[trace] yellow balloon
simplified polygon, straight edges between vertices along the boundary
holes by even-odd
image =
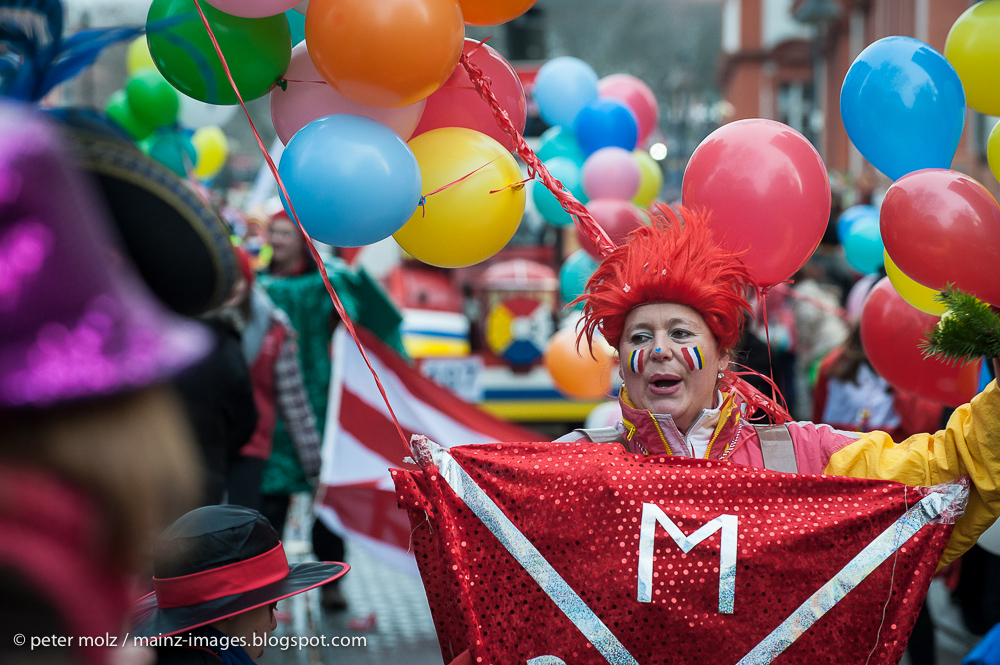
[[[663,183],[663,175],[659,163],[651,157],[647,151],[640,149],[636,149],[633,154],[639,165],[641,178],[639,190],[632,201],[641,208],[645,209],[649,207],[659,194]]]
[[[951,28],[946,41],[944,53],[946,57],[955,68],[963,84],[968,105],[978,111],[988,115],[1000,115],[1000,87],[997,83],[997,76],[1000,71],[1000,0],[987,0],[973,5],[962,14]]]
[[[224,165],[228,157],[229,151],[227,137],[218,126],[208,126],[197,129],[191,140],[197,152],[197,159],[195,167],[195,175],[200,179],[209,179],[218,173]]]
[[[453,268],[474,265],[494,255],[511,239],[524,213],[526,193],[522,184],[523,176],[514,158],[500,143],[482,133],[466,128],[444,127],[421,134],[409,142],[420,168],[422,179],[422,192],[426,199],[409,220],[394,236],[399,245],[416,259],[435,266]]]
[[[145,36],[140,36],[133,41],[128,47],[126,55],[126,68],[129,75],[140,69],[147,67],[156,67],[150,54],[147,42]]]
[[[993,128],[988,139],[987,152],[988,164],[995,178],[1000,182],[1000,121]]]
[[[947,309],[945,305],[936,301],[935,298],[940,292],[920,284],[903,273],[894,263],[887,252],[884,252],[884,264],[887,275],[893,287],[909,304],[925,313],[937,316],[942,315]]]

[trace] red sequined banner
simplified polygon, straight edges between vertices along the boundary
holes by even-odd
[[[413,544],[446,663],[470,649],[473,663],[520,664],[548,655],[538,663],[596,664],[610,662],[546,592],[491,530],[506,517],[525,539],[521,551],[533,548],[638,663],[738,663],[787,628],[789,619],[835,577],[840,581],[852,570],[857,582],[832,590],[826,613],[782,648],[774,663],[897,664],[957,514],[915,528],[913,537],[885,536],[921,509],[912,509],[933,491],[890,482],[837,477],[783,474],[726,463],[661,456],[645,458],[627,453],[619,445],[583,443],[488,444],[453,448],[420,471],[393,471],[400,505],[409,512]],[[445,478],[470,478],[497,508],[502,519],[481,521],[475,499],[461,500]],[[642,602],[642,557],[653,559],[647,602]],[[726,568],[724,548],[735,554],[735,568]],[[858,575],[858,561],[869,561],[872,571]],[[883,559],[866,554],[882,543]],[[694,543],[686,554],[678,544],[684,539]],[[735,580],[720,574],[720,565],[734,573]],[[668,533],[667,522],[675,524],[676,539]]]

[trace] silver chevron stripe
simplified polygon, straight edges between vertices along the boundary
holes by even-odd
[[[908,510],[857,555],[833,578],[812,595],[780,625],[750,652],[741,659],[737,665],[764,665],[770,663],[813,625],[827,612],[923,527],[937,518],[957,501],[965,502],[967,490],[959,484],[948,485],[945,491],[930,494]]]
[[[426,445],[433,461],[441,475],[462,501],[478,516],[481,521],[541,587],[550,598],[593,646],[611,665],[638,665],[636,661],[605,625],[562,578],[531,543],[514,525],[446,450],[434,442],[427,440]]]

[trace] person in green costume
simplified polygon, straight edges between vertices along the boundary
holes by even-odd
[[[270,220],[269,237],[273,252],[267,273],[259,280],[275,304],[287,314],[298,335],[298,345],[305,386],[322,437],[326,422],[332,359],[330,355],[332,335],[340,320],[303,236],[294,222],[282,210]],[[324,262],[329,279],[340,298],[347,314],[355,324],[366,327],[399,352],[404,354],[399,328],[401,316],[379,287],[362,269],[353,269],[337,259]],[[279,418],[275,429],[273,450],[264,470],[261,491],[261,511],[281,534],[283,529],[291,494],[313,491],[318,479],[304,469],[283,421]],[[343,539],[328,530],[320,520],[315,520],[312,533],[314,554],[322,560],[343,561]],[[336,584],[324,586],[323,605],[331,609],[343,609],[346,604]]]

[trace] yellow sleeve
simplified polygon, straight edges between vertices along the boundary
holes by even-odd
[[[953,480],[964,475],[971,477],[972,486],[966,511],[957,523],[938,566],[946,565],[969,549],[1000,514],[1000,391],[994,381],[970,402],[955,410],[944,429],[933,434],[916,434],[897,444],[884,432],[870,432],[831,456],[824,473],[860,478],[892,480],[913,486],[930,486]]]

